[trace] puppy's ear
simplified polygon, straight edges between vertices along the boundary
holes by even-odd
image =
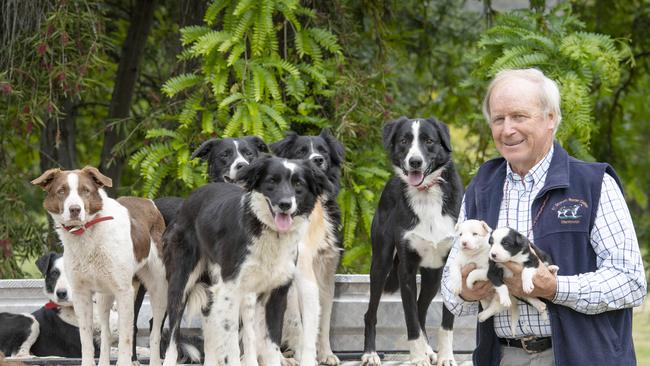
[[[333,192],[333,187],[324,172],[318,167],[310,160],[303,160],[302,163],[306,166],[304,166],[306,173],[306,177],[308,181],[308,186],[312,193],[316,196],[320,196],[323,194]]]
[[[405,117],[401,117],[397,120],[386,123],[383,127],[383,143],[386,150],[390,150],[392,148],[394,135],[400,123],[402,123],[409,120]]]
[[[492,231],[492,230],[488,224],[484,221],[481,220],[480,222],[482,226],[486,233],[486,234],[490,234]]]
[[[36,265],[40,272],[45,276],[48,272],[58,254],[54,252],[50,252],[40,257],[36,260]]]
[[[112,187],[112,179],[100,173],[98,169],[94,167],[90,166],[85,166],[81,171],[89,175],[95,184],[100,188],[105,186],[108,187]]]
[[[450,133],[448,127],[443,123],[438,121],[434,118],[430,118],[426,120],[431,122],[435,127],[438,132],[442,146],[448,151],[446,152],[452,152],[450,137]]]
[[[261,179],[264,175],[266,171],[268,165],[270,161],[270,155],[264,154],[259,157],[260,158],[254,160],[251,164],[247,165],[237,172],[235,180],[237,184],[239,184],[243,186],[245,190],[250,191],[254,189],[258,184]]]
[[[285,132],[285,138],[270,145],[270,149],[272,153],[279,157],[287,158],[291,151],[290,151],[296,142],[298,137],[296,133],[292,131]]]
[[[330,156],[332,163],[337,166],[340,166],[344,160],[345,152],[344,148],[341,142],[336,139],[331,132],[329,128],[323,128],[321,131],[319,136],[325,140],[329,147],[331,155]]]
[[[220,139],[213,138],[202,143],[192,154],[190,158],[190,160],[195,159],[193,158],[199,157],[203,159],[207,159],[208,156],[213,147],[221,141]]]
[[[35,179],[31,181],[31,184],[40,186],[43,190],[48,190],[50,185],[57,176],[62,172],[60,169],[56,168],[54,169],[50,169],[43,173],[42,175]]]
[[[244,138],[247,142],[255,147],[258,151],[258,153],[268,153],[269,149],[267,145],[260,137],[256,136],[246,136],[248,137],[244,137]]]

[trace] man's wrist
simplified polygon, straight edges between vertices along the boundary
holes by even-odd
[[[556,276],[557,282],[555,296],[550,300],[554,303],[559,304],[565,304],[572,303],[577,301],[579,290],[579,285],[578,280],[576,276]]]

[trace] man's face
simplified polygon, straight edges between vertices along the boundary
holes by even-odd
[[[548,152],[553,140],[553,131],[555,123],[555,116],[542,110],[538,96],[539,86],[533,82],[523,79],[513,78],[502,82],[493,89],[489,100],[490,112],[490,126],[496,147],[501,154],[510,164],[514,171],[523,176]]]

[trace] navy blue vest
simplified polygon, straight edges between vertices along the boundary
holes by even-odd
[[[533,229],[535,244],[545,251],[559,267],[559,275],[575,275],[596,270],[596,256],[590,241],[590,235],[599,202],[603,178],[605,171],[614,178],[620,187],[620,180],[608,164],[583,162],[569,156],[559,144],[555,142],[553,155],[545,183],[533,202],[531,212],[536,215],[548,194],[548,200],[543,209],[539,220]],[[610,311],[595,315],[582,314],[564,306],[560,306],[547,301],[551,322],[553,347],[556,365],[636,365],[632,334],[632,309]],[[502,157],[487,162],[481,166],[477,174],[468,187],[465,196],[466,219],[478,219],[486,221],[493,229],[497,225],[506,171],[506,162]],[[478,323],[477,336],[477,347],[473,353],[474,365],[500,365],[500,347],[494,328],[493,317],[482,323]]]

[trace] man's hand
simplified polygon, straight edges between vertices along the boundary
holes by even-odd
[[[471,290],[467,286],[466,280],[469,273],[477,267],[474,263],[470,263],[461,268],[462,280],[462,288],[461,292],[459,296],[466,301],[475,301],[480,300],[487,297],[491,295],[494,291],[492,284],[488,281],[476,281]]]
[[[507,262],[503,264],[513,273],[513,277],[504,277],[504,281],[510,292],[510,294],[519,297],[537,297],[551,300],[555,297],[557,290],[557,278],[555,274],[548,270],[548,268],[543,264],[540,265],[532,279],[534,289],[528,293],[524,292],[522,286],[522,273],[523,267],[521,264],[513,262]]]

